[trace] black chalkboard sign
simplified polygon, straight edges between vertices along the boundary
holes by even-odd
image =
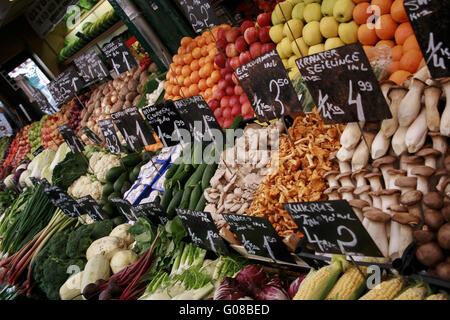
[[[82,131],[94,144],[99,145],[102,143],[102,140],[91,130],[87,127],[83,127],[82,130]]]
[[[153,128],[165,147],[172,146],[179,144],[182,140],[183,135],[181,134],[180,130],[188,130],[187,125],[178,113],[172,101],[166,101],[162,103],[151,106],[148,106],[142,109],[142,111],[147,120]]]
[[[83,215],[83,211],[81,206],[71,197],[63,190],[57,186],[52,186],[45,178],[40,181],[43,186],[43,190],[54,206],[59,207],[68,217],[73,218]]]
[[[89,216],[95,221],[100,221],[104,220],[108,218],[106,214],[94,199],[89,195],[88,196],[80,198],[76,200],[84,209],[83,211],[88,213]]]
[[[149,127],[141,115],[136,107],[131,107],[111,114],[112,119],[127,142],[130,147],[135,150],[142,147],[156,143],[152,133]]]
[[[101,79],[105,78],[109,76],[109,72],[107,68],[94,50],[92,50],[76,58],[74,61],[81,75],[86,82],[92,81],[96,79]]]
[[[32,95],[42,112],[47,113],[53,113],[54,111],[48,100],[40,90],[36,89],[35,91],[34,89]]]
[[[79,135],[76,135],[68,124],[65,124],[65,125],[58,127],[58,129],[66,143],[67,143],[73,154],[74,153],[78,153],[83,152],[84,148],[83,144],[78,136]]]
[[[196,33],[200,33],[206,29],[219,25],[219,20],[209,1],[207,0],[177,0],[183,9],[191,24],[193,29]]]
[[[252,60],[236,69],[236,74],[242,87],[249,99],[259,121],[266,121],[278,118],[282,116],[303,111],[297,94],[295,91],[280,57],[276,50],[272,50]]]
[[[128,48],[120,38],[109,43],[102,47],[102,50],[106,57],[111,60],[112,67],[114,68],[115,72],[119,75],[138,66],[136,60]]]
[[[429,70],[433,78],[441,78],[450,76],[450,53],[449,30],[450,4],[448,1],[436,0],[405,0],[403,3],[413,29]]]
[[[187,231],[193,243],[202,248],[221,254],[227,254],[228,250],[227,245],[224,240],[220,237],[219,233],[210,213],[206,212],[195,211],[180,209],[177,208],[176,211]]]
[[[256,217],[230,214],[223,214],[224,218],[228,223],[232,232],[238,236],[238,240],[242,243],[249,254],[261,256],[277,261],[281,261],[295,263],[293,258],[287,250],[286,246],[279,237],[277,233],[268,219]]]
[[[32,153],[34,157],[35,157],[41,153],[45,150],[43,146],[42,145]]]
[[[360,43],[356,42],[345,46],[300,58],[296,61],[297,65],[325,123],[343,123],[361,121],[375,121],[392,118],[391,113],[369,62]]]
[[[85,84],[83,80],[76,71],[74,66],[71,66],[65,71],[58,75],[53,81],[48,84],[48,88],[54,99],[59,106],[64,103],[68,100],[74,97],[77,92],[84,88]]]
[[[199,95],[174,101],[175,108],[188,126],[190,131],[196,142],[207,144],[218,139],[223,139],[223,132],[212,111],[201,95]]]
[[[307,242],[313,246],[317,252],[333,254],[360,255],[374,257],[384,257],[346,200],[331,200],[329,201],[294,203],[285,203],[284,206],[300,229],[305,236]]]
[[[149,218],[155,225],[160,224],[165,225],[169,220],[167,214],[162,207],[158,204],[154,202],[148,202],[150,203],[145,203],[134,206],[134,208],[137,217],[143,216]]]
[[[121,214],[122,214],[130,221],[136,221],[137,217],[133,207],[132,206],[128,201],[120,198],[112,198],[111,200],[116,206]]]
[[[108,148],[111,153],[120,153],[122,149],[119,139],[116,133],[114,125],[111,120],[112,119],[108,118],[103,120],[98,120],[98,124],[102,132],[106,142]]]

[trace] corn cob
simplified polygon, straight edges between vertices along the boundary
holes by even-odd
[[[333,257],[332,263],[330,265],[323,267],[317,271],[312,274],[309,279],[305,279],[300,286],[298,291],[293,300],[323,300],[334,285],[342,271],[343,267],[343,262],[339,261],[339,257],[335,262]]]
[[[402,289],[403,285],[403,280],[397,277],[386,281],[381,282],[381,283],[372,289],[358,300],[391,300],[395,298],[399,293]]]
[[[308,289],[306,288],[312,287],[312,279],[314,274],[319,271],[312,269],[311,269],[307,276],[305,278],[300,284],[299,288],[296,294],[293,299],[294,300],[301,300],[300,292],[303,292]]]
[[[337,282],[327,296],[325,300],[355,300],[359,298],[365,289],[366,287],[367,267],[360,267],[361,271],[364,273],[365,277],[362,276],[362,275],[356,266],[352,266],[346,271],[344,273]]]
[[[426,288],[422,286],[414,286],[407,289],[394,299],[395,300],[424,300],[427,293],[427,288]]]
[[[425,300],[449,300],[449,297],[444,293],[437,293],[439,294],[434,294],[427,297]]]

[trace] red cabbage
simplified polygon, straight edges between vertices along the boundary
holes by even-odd
[[[262,291],[259,292],[257,296],[256,295],[257,300],[290,300],[289,296],[285,289],[284,288],[282,280],[278,278],[274,278],[268,282],[264,287]]]
[[[214,296],[214,300],[237,300],[242,298],[246,296],[246,292],[242,289],[238,281],[234,278],[228,277],[224,277],[226,278],[223,278],[220,284],[218,289],[215,291]]]
[[[241,287],[245,290],[246,294],[252,297],[256,297],[259,292],[261,291],[268,281],[267,275],[261,266],[254,265],[250,265],[242,270],[237,274],[236,279],[239,283]]]
[[[290,298],[293,299],[296,294],[298,291],[299,287],[301,283],[306,277],[306,275],[302,275],[292,282],[289,287],[288,292]]]

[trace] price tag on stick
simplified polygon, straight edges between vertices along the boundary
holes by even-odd
[[[180,209],[175,209],[183,224],[185,226],[192,241],[196,245],[219,254],[228,254],[228,249],[227,245],[220,235],[210,213],[206,212],[195,211]]]
[[[43,190],[54,206],[59,207],[68,217],[73,218],[83,215],[83,211],[81,206],[71,197],[63,190],[57,186],[52,186],[45,178],[41,180],[41,184],[43,184],[44,188]]]
[[[83,127],[82,130],[82,131],[94,144],[99,145],[102,143],[102,140],[91,130],[87,127]]]
[[[90,217],[95,221],[100,221],[104,220],[108,218],[104,211],[102,209],[94,199],[89,195],[88,196],[80,198],[75,201],[85,208],[84,209],[83,211],[87,212]]]
[[[200,33],[207,29],[220,24],[217,16],[209,1],[207,0],[177,0],[183,9],[185,14],[188,18],[193,28],[196,33]]]
[[[48,101],[48,100],[40,90],[36,89],[35,89],[32,94],[36,102],[39,106],[42,112],[43,111],[45,113],[52,113],[54,112],[52,107]]]
[[[169,220],[169,219],[166,213],[162,207],[159,204],[152,202],[148,203],[144,203],[136,206],[134,208],[137,217],[143,216],[148,217],[155,225],[160,224],[165,225]]]
[[[116,72],[119,75],[138,66],[136,60],[128,48],[121,39],[117,39],[103,46],[102,51],[111,62],[113,68]]]
[[[110,118],[102,120],[98,120],[98,124],[102,132],[107,145],[110,152],[113,153],[120,153],[122,149],[119,139],[116,133],[114,125],[111,120]]]
[[[141,115],[136,107],[131,107],[112,114],[111,115],[112,119],[127,142],[127,143],[133,150],[150,145],[156,143],[152,133],[149,127]]]
[[[72,152],[73,153],[80,153],[85,150],[83,144],[78,136],[73,131],[68,124],[65,124],[65,125],[58,127],[58,129],[65,141],[68,145]]]
[[[130,203],[126,200],[119,198],[112,198],[111,200],[116,206],[122,215],[123,215],[130,221],[136,221],[137,219],[134,209]]]
[[[450,6],[448,1],[436,0],[405,0],[403,4],[406,11],[429,70],[433,78],[441,78],[450,76],[450,44],[448,34],[450,30],[449,26]]]
[[[346,200],[331,200],[329,201],[293,203],[287,203],[283,204],[304,235],[308,243],[314,247],[316,251],[321,253],[354,255],[376,257],[383,257],[381,252],[360,221]]]
[[[294,259],[287,250],[285,245],[280,238],[268,219],[256,217],[230,214],[223,214],[223,216],[230,226],[231,231],[236,234],[248,253],[252,255],[262,256],[277,261],[295,263]]]
[[[172,101],[166,101],[163,103],[146,107],[141,110],[150,124],[152,126],[165,147],[173,146],[179,144],[182,140],[183,135],[181,134],[180,130],[189,130],[185,122],[178,113]]]
[[[343,123],[363,121],[375,121],[392,118],[390,111],[373,71],[360,43],[356,43],[301,58],[296,61],[298,67],[325,123]]]
[[[48,89],[59,106],[75,96],[77,92],[84,88],[85,84],[81,77],[77,73],[74,66],[71,66],[65,71],[58,75],[53,81],[48,84]]]
[[[294,89],[281,59],[276,50],[272,50],[241,66],[236,69],[236,74],[243,89],[247,95],[257,116],[258,120],[263,122],[274,119],[297,112],[303,111],[297,94]]]
[[[45,150],[43,146],[42,145],[32,153],[35,158],[37,156]]]
[[[109,76],[109,72],[107,68],[94,50],[88,52],[75,59],[75,63],[81,75],[86,82],[89,82],[97,79],[101,79],[105,78]]]

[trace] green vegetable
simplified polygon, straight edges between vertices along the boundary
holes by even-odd
[[[206,203],[206,197],[205,199],[203,192],[202,195],[199,200],[194,210],[197,211],[203,211],[205,209]]]
[[[114,216],[115,211],[115,207],[113,203],[111,202],[107,202],[104,206],[103,204],[102,210],[110,217]]]
[[[167,171],[165,175],[166,179],[171,179],[175,174],[178,169],[179,169],[180,165],[174,163]]]
[[[114,185],[112,183],[108,183],[104,186],[102,195],[104,199],[107,199],[110,194],[114,192]]]
[[[179,206],[180,209],[188,209],[190,201],[190,197],[192,192],[194,188],[192,187],[186,187],[185,189],[180,203]]]
[[[202,163],[203,149],[202,145],[198,143],[195,143],[193,148],[192,151],[191,157],[192,161],[192,165],[195,169]]]
[[[155,152],[147,151],[142,154],[142,159],[144,163],[146,163],[150,161],[155,154],[153,153]]]
[[[106,180],[111,183],[113,183],[124,173],[125,169],[120,166],[118,167],[114,167],[109,170],[106,175]]]
[[[199,201],[202,196],[203,192],[202,186],[199,184],[197,184],[193,190],[190,196],[189,204],[188,209],[191,210],[195,210],[196,207]]]
[[[183,196],[184,190],[178,190],[173,196],[172,200],[171,200],[169,205],[167,209],[167,214],[169,218],[171,218],[175,217],[176,213],[175,209],[177,208],[180,203]]]
[[[202,189],[205,190],[210,186],[210,181],[211,179],[214,175],[217,169],[218,165],[219,164],[214,163],[209,165],[208,166],[205,170],[204,170],[201,183],[202,185]]]
[[[112,193],[108,196],[108,200],[110,200],[114,198],[120,198],[123,196],[118,192],[114,192]]]
[[[161,201],[161,205],[164,210],[167,210],[168,207],[172,198],[172,189],[165,189],[164,194]]]
[[[121,163],[124,167],[128,167],[130,168],[135,166],[139,164],[142,160],[139,154],[135,153],[134,154],[130,154],[120,159]]]
[[[126,192],[130,189],[132,185],[129,181],[125,181],[122,186],[120,192],[122,196],[123,197]]]
[[[197,167],[197,168],[194,173],[188,180],[185,185],[185,187],[194,187],[199,184],[202,180],[203,174],[205,170],[208,166],[206,163],[204,163]]]
[[[66,155],[63,161],[56,165],[53,171],[52,182],[55,186],[56,185],[66,191],[72,184],[76,180],[80,177],[86,174],[88,169],[88,164],[80,153],[75,154],[70,152],[66,154]]]
[[[122,188],[122,187],[127,180],[128,176],[127,172],[124,172],[116,181],[114,184],[114,192],[120,193]]]

